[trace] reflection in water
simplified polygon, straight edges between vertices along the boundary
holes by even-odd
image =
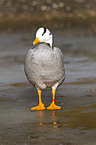
[[[52,128],[60,127],[69,128],[75,129],[78,128],[81,130],[85,130],[92,129],[92,128],[96,129],[96,104],[94,104],[90,106],[86,106],[80,107],[82,106],[76,106],[75,108],[71,108],[64,111],[49,111],[51,112],[47,111],[48,112],[44,111],[38,111],[39,113],[39,123],[37,124],[47,126],[51,125]]]
[[[39,117],[40,121],[39,119],[39,125],[43,125],[43,120],[44,114],[43,116],[43,111],[39,111],[40,119]]]
[[[92,128],[96,129],[96,104],[94,104],[90,106],[86,106],[80,107],[82,106],[76,106],[75,108],[71,108],[67,110],[64,112],[60,112],[59,111],[58,116],[61,121],[60,122],[60,125],[61,123],[63,127],[66,127],[74,129],[78,128],[83,129],[92,129]],[[64,119],[65,117],[65,121]]]
[[[48,111],[46,112],[42,111],[38,111],[39,113],[39,125],[52,125],[53,124],[54,125],[58,125],[58,121],[57,117],[56,112],[55,110],[51,111],[50,112]],[[55,126],[53,126],[53,127],[54,127]]]

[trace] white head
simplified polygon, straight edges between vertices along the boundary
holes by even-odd
[[[52,49],[53,45],[53,36],[51,32],[46,28],[41,27],[41,28],[38,29],[36,33],[36,38],[33,43],[33,45],[39,42],[41,42],[48,43]]]

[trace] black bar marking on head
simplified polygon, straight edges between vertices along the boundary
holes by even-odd
[[[48,34],[51,35],[51,32]]]
[[[44,31],[42,35],[43,36],[46,32],[46,28],[44,26]]]

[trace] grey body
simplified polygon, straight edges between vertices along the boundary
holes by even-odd
[[[63,55],[60,49],[56,47],[52,50],[52,48],[47,45],[48,44],[43,43],[41,44],[40,44],[33,49],[30,49],[27,54],[26,56],[24,68],[25,69],[25,73],[29,82],[39,89],[45,89],[47,87],[52,87],[57,84],[59,85],[64,81],[65,77],[64,60]]]

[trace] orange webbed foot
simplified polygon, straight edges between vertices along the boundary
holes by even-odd
[[[31,110],[44,110],[45,108],[43,103],[41,104],[37,105],[39,106],[33,107],[32,106]]]
[[[53,101],[50,106],[46,108],[50,110],[61,109],[61,107],[56,105]]]

